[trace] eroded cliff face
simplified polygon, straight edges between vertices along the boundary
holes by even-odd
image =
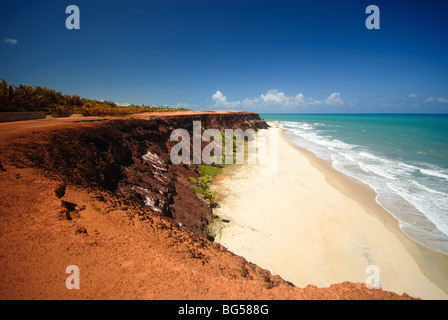
[[[177,142],[170,141],[171,132],[176,129],[186,129],[192,137],[193,121],[201,121],[202,130],[213,128],[221,130],[228,129],[256,129],[267,128],[267,124],[256,113],[232,113],[228,114],[204,114],[142,119],[118,119],[93,122],[89,125],[73,129],[61,129],[44,133],[37,133],[33,139],[25,142],[16,141],[8,147],[9,161],[16,165],[29,166],[39,168],[51,176],[68,184],[73,184],[105,194],[116,199],[118,204],[141,206],[141,219],[145,219],[147,208],[156,213],[169,217],[196,233],[201,234],[203,229],[211,220],[210,210],[206,203],[196,195],[191,186],[190,177],[199,177],[197,165],[173,164],[170,159],[170,151]],[[193,142],[191,138],[191,151]]]
[[[2,268],[1,299],[341,299],[411,299],[407,294],[401,295],[376,289],[369,290],[361,283],[342,283],[326,288],[308,287],[301,289],[234,254],[215,242],[208,241],[202,233],[202,227],[210,218],[210,212],[205,203],[197,197],[191,188],[188,177],[200,175],[195,165],[172,165],[169,159],[169,151],[174,143],[168,140],[171,130],[183,128],[191,132],[194,120],[201,121],[204,128],[263,128],[267,126],[256,114],[220,112],[183,115],[151,116],[151,119],[121,119],[110,120],[89,118],[79,122],[62,120],[4,124],[0,127],[0,264]],[[67,264],[81,267],[82,290],[67,290],[65,286]]]

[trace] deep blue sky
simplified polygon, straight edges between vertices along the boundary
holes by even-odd
[[[448,113],[448,1],[379,1],[375,0],[331,1],[314,0],[290,1],[209,0],[205,1],[184,0],[180,1],[56,0],[25,1],[21,0],[2,1],[0,9],[0,77],[14,84],[42,85],[70,94],[96,99],[112,100],[122,104],[180,105],[195,109],[242,109],[263,112],[429,112]],[[81,30],[67,30],[65,7],[76,4],[81,11]],[[380,30],[369,30],[365,27],[366,7],[372,3],[380,8]]]

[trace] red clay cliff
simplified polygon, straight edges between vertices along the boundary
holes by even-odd
[[[367,289],[365,284],[344,282],[327,288],[308,287],[299,288],[238,256],[208,239],[201,232],[211,219],[210,209],[192,190],[188,177],[198,177],[199,173],[195,165],[173,165],[169,158],[169,151],[174,143],[168,140],[171,130],[178,128],[191,129],[193,120],[200,120],[204,127],[222,129],[226,128],[259,129],[268,126],[256,113],[242,112],[176,112],[159,114],[142,114],[127,118],[90,118],[29,121],[0,124],[0,274],[0,299],[411,299],[407,294],[401,295],[376,289]],[[70,265],[77,265],[80,271],[80,290],[68,290],[65,285],[66,269]]]

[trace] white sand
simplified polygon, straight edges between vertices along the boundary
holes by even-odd
[[[301,287],[311,284],[321,287],[327,287],[332,284],[347,281],[365,283],[370,274],[365,271],[371,264],[378,267],[382,289],[425,299],[448,299],[448,295],[426,277],[413,257],[394,232],[387,227],[379,214],[377,217],[368,212],[364,205],[345,195],[330,184],[325,174],[317,169],[304,154],[290,144],[279,128],[270,128],[279,132],[278,170],[273,175],[260,175],[259,165],[247,165],[237,168],[229,169],[234,171],[230,176],[217,182],[214,187],[220,197],[220,207],[213,212],[220,217],[229,220],[216,240],[231,251]]]

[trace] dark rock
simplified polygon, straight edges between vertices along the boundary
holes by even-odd
[[[70,211],[65,208],[63,209],[61,209],[58,215],[58,218],[61,220],[66,220],[71,221],[72,219],[70,212]]]
[[[83,227],[79,227],[76,231],[76,233],[84,234],[88,234],[87,230],[85,230],[87,229]]]
[[[77,205],[73,203],[62,200],[61,201],[62,206],[70,212],[72,212],[76,211],[76,209]]]
[[[74,218],[78,218],[81,216],[80,215],[77,209],[76,210],[77,205],[73,203],[62,200],[61,199],[61,204],[63,208],[61,209],[59,217],[61,220],[65,219],[70,221],[71,220]]]
[[[99,201],[104,202],[106,201],[104,197],[102,196],[96,196],[95,199]]]
[[[65,195],[66,189],[66,185],[64,184],[60,184],[54,191],[54,192],[56,196],[56,197],[60,199],[61,198]]]

